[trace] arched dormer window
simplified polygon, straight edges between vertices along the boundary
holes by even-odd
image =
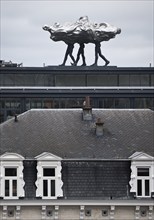
[[[36,185],[37,189],[36,192],[36,197],[40,197],[43,199],[57,199],[57,197],[62,197],[63,195],[62,186],[63,184],[61,176],[61,168],[62,170],[61,163],[61,158],[54,155],[50,153],[45,152],[38,156],[34,158],[37,159],[37,178]]]
[[[23,179],[23,163],[24,157],[21,156],[21,155],[14,153],[6,153],[0,156],[0,174],[1,172],[0,179],[0,197],[6,199],[18,199],[19,197],[23,197],[25,196],[24,187],[25,183]]]

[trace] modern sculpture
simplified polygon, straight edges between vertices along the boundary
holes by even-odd
[[[85,43],[91,43],[95,44],[95,61],[93,65],[97,65],[99,55],[105,62],[105,66],[106,66],[110,63],[101,52],[101,42],[103,41],[107,41],[115,37],[116,35],[121,33],[121,29],[113,26],[107,23],[91,23],[87,16],[81,17],[74,23],[66,23],[63,25],[58,24],[60,23],[56,23],[52,26],[45,25],[42,30],[48,31],[50,34],[50,38],[54,41],[62,41],[66,43],[67,44],[67,48],[64,59],[63,63],[60,65],[65,65],[65,64],[69,55],[73,62],[71,64],[76,66],[81,56],[83,61],[83,66],[86,66],[86,64],[84,52]],[[79,48],[76,59],[74,58],[73,53],[74,46],[75,42],[79,44]]]

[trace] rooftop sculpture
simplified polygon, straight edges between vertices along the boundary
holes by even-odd
[[[65,65],[65,64],[69,55],[72,60],[72,65],[76,66],[80,58],[81,55],[83,62],[82,66],[86,66],[86,64],[84,52],[85,43],[91,43],[95,44],[95,61],[93,65],[97,65],[98,57],[100,56],[105,62],[105,66],[106,66],[110,63],[101,52],[101,42],[103,41],[107,41],[115,37],[116,35],[121,33],[121,29],[111,25],[107,23],[91,23],[86,15],[85,17],[81,17],[74,23],[64,23],[64,25],[60,25],[59,23],[55,23],[52,27],[47,25],[43,26],[43,30],[48,31],[50,34],[50,38],[54,41],[62,41],[66,43],[67,44],[67,48],[64,59],[63,63],[60,65]],[[76,60],[75,57],[74,59],[73,52],[74,46],[75,42],[79,44],[79,47]]]

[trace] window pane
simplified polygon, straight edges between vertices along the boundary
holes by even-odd
[[[151,86],[154,86],[154,75],[151,75]]]
[[[149,168],[138,168],[138,170],[136,171],[138,171],[137,175],[140,176],[149,176]]]
[[[9,196],[9,180],[5,180],[5,196]]]
[[[140,75],[130,75],[130,86],[140,86],[141,84],[141,82]]]
[[[128,98],[116,98],[115,101],[115,108],[130,108],[130,99]]]
[[[44,168],[43,171],[43,176],[55,176],[55,168]]]
[[[129,75],[119,75],[119,86],[129,86]]]
[[[152,108],[153,104],[152,101],[150,104],[149,100],[150,102],[150,98],[146,98],[148,97],[144,98],[135,98],[134,101],[134,108],[149,108],[151,106]]]
[[[114,98],[105,98],[104,101],[104,108],[114,108],[115,106],[115,102]]]
[[[51,196],[55,196],[55,180],[51,180]]]
[[[43,196],[48,196],[48,184],[47,180],[43,180]]]
[[[138,196],[142,196],[142,180],[137,180],[137,192]]]
[[[17,176],[17,169],[15,168],[5,168],[5,176]]]
[[[149,180],[145,180],[145,196],[149,196]]]
[[[141,86],[149,86],[149,75],[142,75],[140,76],[141,78]]]
[[[17,180],[13,180],[12,188],[13,196],[17,196]]]

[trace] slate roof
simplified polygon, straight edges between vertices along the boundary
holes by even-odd
[[[12,152],[20,154],[28,159],[33,158],[43,152],[49,152],[65,159],[127,159],[136,151],[144,152],[154,157],[154,111],[150,110],[131,110],[125,109],[121,110],[111,109],[92,109],[93,117],[92,121],[83,121],[82,116],[82,109],[32,109],[18,116],[18,122],[15,122],[13,118],[0,125],[0,154],[7,152]],[[96,136],[95,131],[95,123],[97,118],[101,118],[104,123],[104,135],[100,137]]]

